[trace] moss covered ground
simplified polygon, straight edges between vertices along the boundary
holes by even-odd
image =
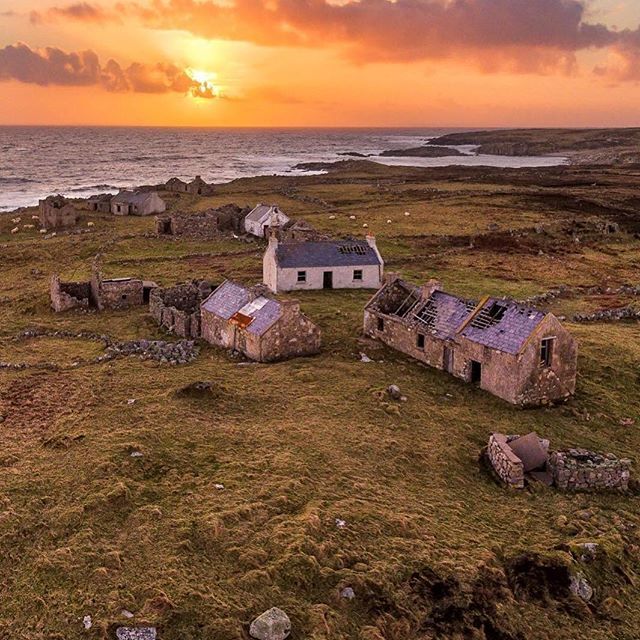
[[[34,211],[0,216],[0,361],[53,362],[61,369],[0,370],[0,637],[19,640],[110,638],[117,622],[156,624],[163,640],[246,639],[249,621],[268,607],[279,606],[292,618],[294,640],[405,640],[416,638],[578,639],[637,639],[640,620],[638,537],[640,510],[635,489],[627,495],[563,494],[538,485],[516,494],[498,486],[477,460],[490,432],[524,433],[535,430],[555,447],[581,446],[638,460],[640,417],[640,328],[637,323],[579,325],[569,321],[573,313],[639,300],[594,295],[555,299],[549,307],[566,321],[581,344],[576,398],[564,406],[525,411],[361,338],[362,309],[372,292],[309,292],[299,296],[304,311],[323,328],[324,348],[320,356],[269,365],[243,363],[208,345],[193,363],[176,368],[134,358],[72,366],[100,354],[100,343],[66,338],[11,339],[28,327],[104,333],[115,339],[167,338],[142,308],[124,312],[52,314],[48,302],[48,277],[57,270],[65,280],[87,277],[92,257],[101,251],[106,276],[140,276],[167,285],[193,278],[259,280],[263,245],[225,237],[215,241],[155,238],[153,218],[120,218],[84,212],[80,226],[86,233],[61,233],[45,240],[34,228],[10,234],[16,214],[28,223]],[[638,284],[640,260],[637,208],[640,171],[573,168],[517,171],[383,168],[351,162],[326,176],[244,179],[225,185],[211,198],[173,197],[170,208],[195,210],[230,202],[247,205],[270,200],[329,234],[375,234],[389,269],[417,282],[436,276],[449,290],[471,297],[490,293],[525,298],[558,286]],[[552,227],[559,221],[595,215],[615,219],[623,226],[619,234],[577,242]],[[563,565],[585,574],[596,591],[590,607],[556,588]],[[533,567],[523,588],[510,568],[513,556],[539,553],[552,568]],[[599,543],[598,561],[581,562],[572,551],[583,542]],[[176,392],[198,379],[213,382],[212,393],[193,397]],[[387,400],[383,390],[396,383],[408,399],[403,404]],[[353,601],[339,597],[346,585],[356,592]],[[553,230],[539,235],[532,229],[542,222]],[[84,631],[82,617],[92,617],[93,627]],[[471,243],[459,236],[488,237]]]

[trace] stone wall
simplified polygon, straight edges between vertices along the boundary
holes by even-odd
[[[570,449],[563,451],[556,451],[551,454],[547,466],[554,479],[554,483],[560,490],[627,490],[630,478],[631,461],[627,459],[619,459],[611,454],[599,454],[582,449]]]
[[[489,441],[486,452],[489,461],[500,479],[508,485],[515,488],[524,488],[524,466],[522,462],[509,446],[508,442],[518,436],[508,436],[496,433],[491,435]]]
[[[58,275],[54,274],[51,279],[50,286],[50,294],[51,306],[55,312],[63,312],[75,308],[89,308],[90,304],[91,286],[90,282],[61,282]]]
[[[159,288],[152,291],[150,296],[149,307],[150,312],[156,323],[170,332],[183,337],[199,338],[201,334],[200,303],[216,288],[214,284],[204,281],[195,281],[188,283],[167,288]]]
[[[156,231],[158,235],[182,236],[187,237],[210,238],[225,232],[242,232],[243,221],[249,209],[242,208],[234,204],[229,204],[213,209],[209,209],[201,212],[183,213],[179,212],[168,215],[156,216]]]

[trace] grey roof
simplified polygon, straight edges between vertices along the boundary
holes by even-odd
[[[248,290],[240,285],[227,280],[218,287],[201,305],[202,309],[214,314],[227,320],[248,303],[250,299],[250,295]]]
[[[238,312],[253,319],[246,329],[250,333],[254,335],[262,335],[277,322],[282,313],[282,305],[276,300],[262,296],[253,297],[249,289],[227,280],[214,291],[202,304],[202,309],[212,313],[226,320],[230,319]]]
[[[247,331],[255,335],[263,335],[270,327],[274,325],[281,316],[282,308],[279,302],[275,300],[265,298],[264,306],[257,310],[249,313],[245,310],[239,310],[254,318],[253,322],[248,326]],[[257,301],[262,301],[259,297]]]
[[[259,204],[246,216],[246,219],[255,222],[259,222],[263,219],[265,215],[269,214],[273,209],[277,209],[277,205]]]
[[[519,352],[525,342],[546,316],[544,312],[519,304],[514,301],[494,298],[489,298],[478,312],[460,334],[473,341],[504,352],[515,354]],[[487,321],[495,304],[504,308],[502,317],[497,321]],[[483,326],[488,322],[490,326]]]
[[[416,325],[418,329],[423,328],[442,340],[452,339],[468,315],[477,305],[472,301],[463,299],[445,292],[437,290],[431,295],[424,307],[418,309],[416,313]],[[421,312],[425,307],[430,313],[425,314],[423,322],[420,320]]]
[[[128,203],[138,205],[142,204],[151,196],[153,192],[143,191],[130,191],[124,190],[119,193],[112,198],[112,203]]]
[[[306,268],[319,267],[362,266],[381,265],[377,252],[367,242],[357,241],[316,241],[314,242],[298,242],[280,243],[276,249],[276,258],[278,265],[282,268]]]

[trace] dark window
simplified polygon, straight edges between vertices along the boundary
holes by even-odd
[[[363,270],[359,269],[355,270],[354,271],[353,276],[353,280],[356,281],[362,281],[363,279]]]
[[[417,337],[417,346],[420,350],[425,348],[425,336],[422,334],[418,334]]]
[[[127,294],[122,294],[121,297],[122,300],[126,300],[127,298]]]
[[[384,319],[382,318],[378,318],[377,323],[377,330],[381,332],[385,331],[384,330]]]
[[[554,338],[546,338],[541,341],[540,356],[540,362],[542,366],[546,367],[550,367],[552,362],[553,350],[553,346]]]
[[[298,271],[297,276],[297,282],[300,283],[305,283],[307,280],[307,272],[305,271]]]

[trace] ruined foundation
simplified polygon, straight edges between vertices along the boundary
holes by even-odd
[[[210,295],[215,288],[214,284],[204,281],[194,281],[168,288],[158,288],[151,292],[149,303],[149,310],[156,323],[175,335],[188,338],[199,338],[201,334],[200,305],[203,300]]]
[[[612,454],[599,454],[583,449],[570,449],[565,451],[556,451],[551,454],[548,463],[548,469],[552,473],[555,485],[561,490],[569,491],[576,490],[627,490],[630,477],[631,461],[627,459],[620,459]]]

